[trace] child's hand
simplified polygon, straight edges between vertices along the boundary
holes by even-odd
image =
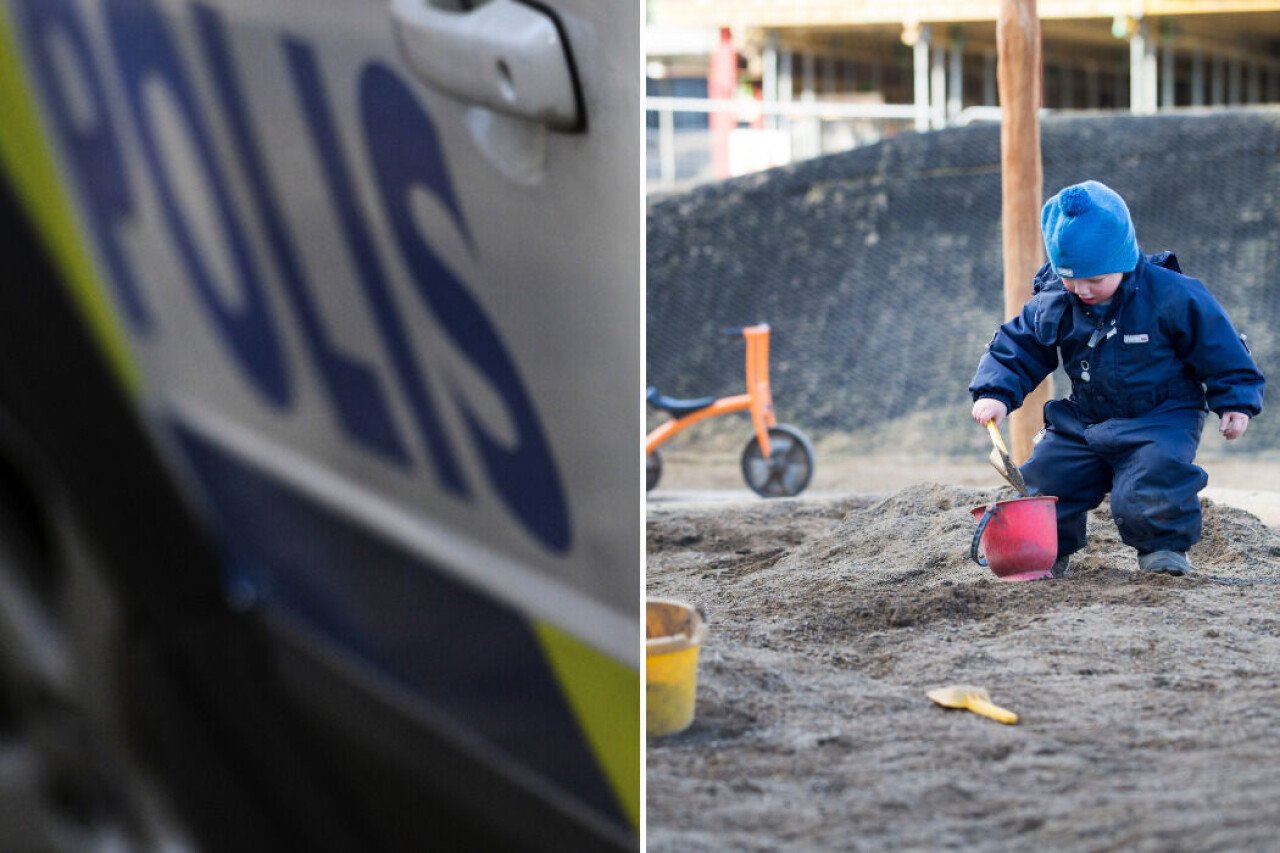
[[[1248,415],[1238,412],[1225,412],[1221,415],[1219,430],[1226,440],[1233,440],[1242,436],[1246,430],[1250,419]]]
[[[984,425],[994,419],[997,426],[1001,425],[1008,413],[1006,405],[1000,401],[992,398],[981,398],[974,403],[972,410],[972,416],[979,425]]]

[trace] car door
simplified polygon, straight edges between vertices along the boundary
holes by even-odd
[[[345,750],[397,768],[408,785],[481,811],[499,801],[516,833],[551,816],[599,841],[632,844],[639,810],[639,446],[640,178],[638,4],[499,0],[464,6],[401,0],[5,0],[9,79],[3,107],[23,128],[0,146],[9,175],[173,482],[216,541],[226,605],[265,626],[281,687]]]

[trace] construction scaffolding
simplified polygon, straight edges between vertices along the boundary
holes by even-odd
[[[996,0],[917,2],[802,0],[763,3],[758,0],[652,0],[647,37],[650,189],[667,191],[878,141],[906,130],[924,131],[999,119],[996,73]],[[1043,42],[1042,107],[1050,111],[1121,110],[1139,114],[1280,102],[1280,1],[1212,0],[1192,2],[1058,0],[1038,3]]]

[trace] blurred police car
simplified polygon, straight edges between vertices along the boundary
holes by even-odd
[[[640,324],[639,3],[578,0],[429,3],[425,0],[0,0],[0,533],[0,783],[27,792],[0,806],[1,846],[274,849],[415,849],[456,835],[522,846],[635,847],[639,809],[639,330]]]

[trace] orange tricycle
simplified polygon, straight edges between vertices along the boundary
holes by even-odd
[[[689,399],[676,399],[661,395],[654,386],[647,390],[647,403],[672,416],[646,436],[646,481],[648,490],[652,490],[660,479],[662,467],[661,445],[686,428],[706,418],[743,411],[749,411],[755,433],[743,451],[741,462],[744,479],[750,488],[764,498],[797,496],[810,482],[814,466],[814,452],[811,442],[803,432],[792,426],[776,423],[769,381],[769,325],[761,324],[725,330],[726,334],[746,340],[746,393],[719,398],[713,396]]]

